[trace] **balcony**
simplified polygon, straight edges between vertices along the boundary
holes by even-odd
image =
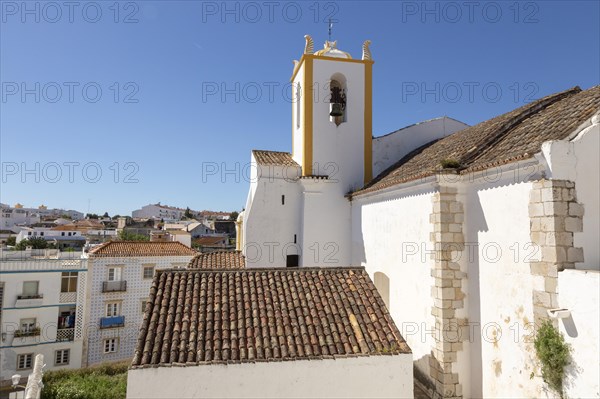
[[[59,303],[63,304],[65,303],[69,304],[73,304],[76,303],[77,299],[77,293],[75,292],[61,292],[59,295]]]
[[[65,328],[61,329],[57,329],[57,335],[56,340],[62,342],[69,341],[73,341],[74,339],[74,328]]]
[[[127,283],[127,282],[123,280],[121,281],[104,281],[102,284],[102,292],[117,292],[126,291]]]
[[[125,317],[123,316],[115,316],[113,317],[102,317],[100,320],[100,327],[101,329],[123,327],[125,323]]]
[[[39,336],[41,332],[41,328],[31,328],[33,329],[25,330],[16,330],[14,333],[14,337],[17,338],[31,337],[35,336]]]
[[[33,307],[42,305],[43,301],[43,295],[41,294],[37,294],[35,295],[18,295],[15,303],[15,307]]]

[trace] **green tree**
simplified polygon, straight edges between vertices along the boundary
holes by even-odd
[[[236,221],[239,215],[240,214],[236,211],[234,211],[230,213],[229,218],[231,220]]]
[[[108,213],[109,212],[105,212],[103,215],[104,218],[109,218],[110,217]]]
[[[87,213],[86,216],[87,219],[97,219],[100,217],[96,214]]]
[[[125,230],[121,230],[117,238],[121,241],[149,241],[149,237],[146,236],[142,234],[140,234],[129,232]]]
[[[49,246],[46,240],[40,237],[33,237],[31,238],[22,240],[14,247],[18,250],[24,250],[28,247],[32,247],[34,249],[45,249]]]
[[[15,246],[16,244],[16,237],[14,236],[12,236],[7,238],[6,243],[7,246]]]
[[[189,219],[193,218],[193,215],[189,207],[187,207],[184,214],[184,217]]]
[[[66,214],[62,214],[60,217],[64,219],[67,219],[72,220],[72,217],[70,215]]]

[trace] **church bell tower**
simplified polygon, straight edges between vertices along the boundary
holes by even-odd
[[[358,189],[372,179],[372,62],[368,39],[363,43],[362,59],[353,59],[351,55],[337,48],[337,41],[326,41],[323,49],[315,52],[312,38],[306,34],[305,49],[300,61],[294,61],[294,68],[291,80],[293,84],[293,97],[292,126],[293,138],[292,155],[294,159],[302,168],[302,177],[321,177],[339,183],[339,189],[342,194]]]

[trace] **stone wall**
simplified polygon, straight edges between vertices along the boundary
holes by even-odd
[[[462,272],[458,262],[464,249],[463,223],[464,219],[463,204],[457,200],[457,188],[442,186],[432,199],[433,209],[430,220],[434,227],[431,237],[434,250],[433,256],[434,260],[432,272],[435,281],[432,290],[434,305],[432,309],[432,314],[435,318],[435,344],[430,361],[430,376],[436,385],[436,393],[445,398],[462,397],[462,386],[459,381],[458,373],[453,368],[457,361],[457,352],[462,350],[465,337],[461,332],[462,328],[467,324],[467,320],[456,317],[457,310],[464,308],[464,301],[463,282],[466,278],[466,273]]]
[[[530,263],[531,273],[534,277],[534,289],[532,295],[534,310],[534,322],[536,326],[547,317],[547,310],[558,307],[558,271],[575,268],[575,263],[583,262],[583,249],[573,246],[573,233],[582,231],[583,206],[576,201],[576,191],[574,183],[566,180],[541,180],[535,182],[531,191],[529,209],[531,242],[539,248],[539,258]]]

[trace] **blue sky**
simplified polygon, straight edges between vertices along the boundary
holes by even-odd
[[[2,85],[0,119],[2,175],[1,202],[34,206],[42,204],[99,213],[127,214],[145,204],[157,202],[196,209],[240,210],[244,205],[249,184],[245,173],[251,149],[291,150],[291,107],[288,91],[293,59],[299,59],[304,46],[303,34],[312,34],[318,49],[327,38],[327,17],[335,19],[333,34],[340,48],[360,58],[362,41],[370,38],[374,61],[374,135],[378,136],[419,121],[445,115],[473,124],[515,108],[533,99],[578,85],[585,89],[600,83],[600,10],[598,1],[487,2],[383,1],[277,2],[145,1],[47,2],[1,1],[0,78]]]

